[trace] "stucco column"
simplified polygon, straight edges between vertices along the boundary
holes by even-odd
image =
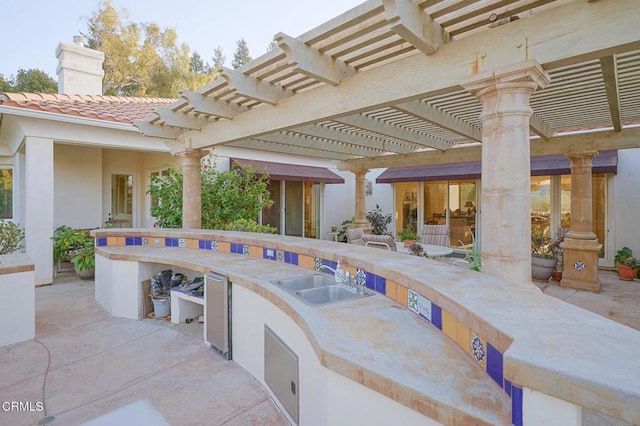
[[[355,175],[355,227],[358,228],[368,229],[369,225],[366,219],[366,177],[367,169],[361,169],[353,172]]]
[[[201,164],[201,158],[205,156],[208,152],[201,150],[188,150],[178,154],[181,158],[181,165],[183,176],[183,202],[182,227],[185,229],[201,229],[202,225],[201,200],[201,176],[200,172]]]
[[[51,284],[53,280],[53,243],[51,239],[55,230],[54,225],[54,162],[53,151],[54,145],[53,140],[35,137],[27,137],[25,141],[24,188],[24,221],[25,235],[25,249],[27,254],[34,263],[35,267],[35,284]]]
[[[482,271],[519,285],[533,286],[531,281],[530,164],[529,120],[532,113],[529,103],[530,95],[539,88],[544,88],[549,82],[549,76],[536,61],[528,61],[480,74],[462,83],[463,87],[479,99],[483,108],[480,118],[482,122],[482,196],[481,251]]]
[[[560,286],[600,292],[600,286],[598,279],[598,255],[602,245],[598,243],[596,235],[593,231],[592,202],[592,160],[597,155],[597,151],[591,150],[573,151],[565,154],[571,161],[571,211],[570,230],[561,246],[563,250],[563,260],[564,270]]]

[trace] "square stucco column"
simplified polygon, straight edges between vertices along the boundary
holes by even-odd
[[[188,150],[178,154],[181,158],[181,165],[183,176],[183,186],[182,227],[185,229],[201,229],[202,225],[201,200],[201,176],[200,172],[201,164],[201,158],[205,156],[208,152],[201,150]]]
[[[593,231],[592,202],[592,160],[597,154],[597,150],[573,151],[565,155],[571,160],[571,223],[570,230],[562,244],[564,271],[560,286],[599,292],[601,287],[598,277],[598,262],[599,252],[602,247]]]
[[[54,186],[53,153],[53,140],[41,138],[27,137],[25,141],[25,185],[24,190],[25,244],[26,252],[35,265],[35,284],[51,284],[53,280],[53,243],[51,239],[54,231]]]
[[[354,171],[355,177],[355,227],[358,228],[368,229],[369,225],[366,219],[366,175],[368,170],[364,169]]]
[[[527,61],[480,74],[462,83],[463,87],[479,99],[483,108],[480,118],[482,123],[482,198],[481,249],[482,271],[519,285],[533,286],[531,281],[530,168],[530,138],[529,122],[532,111],[529,104],[531,94],[539,88],[544,88],[550,81],[548,75],[536,61]]]

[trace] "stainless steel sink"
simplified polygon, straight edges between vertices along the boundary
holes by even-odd
[[[274,284],[281,286],[287,290],[294,292],[302,290],[317,288],[326,286],[335,285],[336,283],[333,277],[318,275],[308,275],[285,279],[275,281]]]
[[[364,289],[364,294],[357,294],[355,289],[341,284],[337,284],[332,276],[316,275],[306,275],[302,276],[274,281],[273,283],[283,288],[305,303],[310,306],[320,306],[337,302],[361,298],[375,294]]]

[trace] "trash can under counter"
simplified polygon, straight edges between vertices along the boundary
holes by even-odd
[[[227,277],[213,272],[210,272],[205,275],[205,293],[204,291],[205,305],[204,314],[205,340],[212,348],[228,360],[232,359],[231,344],[231,284]]]

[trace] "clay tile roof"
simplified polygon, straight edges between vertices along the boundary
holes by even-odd
[[[14,93],[0,92],[0,105],[47,112],[129,124],[135,119],[143,119],[151,115],[155,108],[165,107],[175,102],[175,99],[92,95],[47,94],[39,93]]]

